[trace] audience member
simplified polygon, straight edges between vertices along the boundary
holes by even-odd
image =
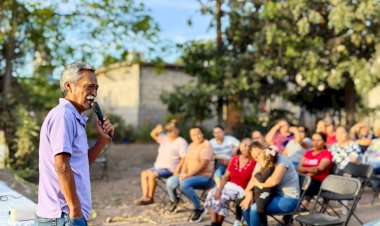
[[[273,174],[263,183],[260,183],[255,177],[251,177],[251,179],[245,190],[245,197],[241,204],[242,209],[244,210],[243,215],[245,220],[249,226],[267,225],[266,214],[277,213],[287,213],[295,210],[296,207],[299,200],[300,189],[299,184],[298,175],[293,165],[289,159],[281,155],[278,155],[277,160]],[[275,187],[275,191],[272,198],[265,209],[264,214],[259,214],[256,202],[252,206],[253,198],[253,194],[252,190],[255,186],[261,188],[271,188]],[[268,148],[268,145],[257,142],[253,142],[251,145],[251,156],[257,161],[259,161],[261,155],[263,155]],[[260,169],[260,164],[256,164],[254,172]],[[289,217],[284,220],[289,220]]]
[[[265,143],[265,139],[261,132],[257,130],[256,130],[252,132],[251,136],[252,142],[253,142],[257,141],[261,143]]]
[[[305,152],[301,160],[297,169],[299,173],[306,174],[311,176],[312,180],[308,190],[306,191],[302,205],[307,208],[309,203],[313,196],[318,194],[319,189],[322,182],[330,173],[330,171],[333,165],[332,162],[332,156],[329,150],[328,151],[325,144],[326,140],[326,135],[321,132],[316,132],[312,137],[313,149]]]
[[[375,137],[374,136],[370,131],[367,125],[363,123],[360,122],[351,127],[350,132],[350,138],[355,141],[359,145],[361,152],[361,154],[364,154],[370,144]]]
[[[148,205],[153,203],[154,201],[153,197],[155,192],[156,184],[156,178],[159,177],[167,178],[173,175],[177,175],[183,162],[183,159],[186,154],[188,144],[187,144],[186,140],[179,136],[179,130],[178,125],[176,121],[171,121],[166,127],[166,135],[163,131],[163,126],[159,124],[151,131],[150,135],[156,142],[160,144],[158,150],[158,154],[155,162],[153,167],[145,170],[141,172],[141,179],[142,197],[136,200],[135,203],[137,205]]]
[[[336,137],[335,128],[333,122],[325,121],[326,123],[325,129],[326,139],[326,143],[325,143],[327,147],[329,147],[333,144],[336,143]]]
[[[337,142],[330,146],[329,151],[330,149],[333,159],[333,161],[336,165],[336,169],[337,169],[336,173],[340,174],[345,167],[349,162],[357,163],[361,159],[359,158],[360,152],[361,154],[360,148],[356,142],[354,141],[349,140],[348,132],[347,131],[344,127],[341,126],[337,128],[336,132],[336,136]]]
[[[284,155],[290,159],[292,161],[296,168],[297,168],[300,161],[305,151],[310,149],[311,147],[312,149],[312,142],[310,138],[306,136],[307,132],[307,128],[306,128],[302,126],[297,126],[299,127],[291,127],[290,126],[289,131],[294,134],[295,138],[294,140],[289,141],[285,148],[284,153]]]
[[[377,138],[372,140],[371,144],[368,148],[364,155],[363,160],[364,163],[369,164],[373,167],[373,173],[376,174],[380,174],[380,124],[376,124],[374,128],[374,134]],[[380,181],[372,179],[371,184],[373,188],[379,188],[380,190]]]
[[[275,167],[276,162],[277,164],[277,147],[271,146],[266,149],[264,153],[260,155],[258,163],[260,164],[260,169],[258,169],[254,176],[259,183],[263,183],[273,174]],[[257,210],[259,214],[264,214],[267,205],[273,196],[273,194],[275,191],[275,187],[263,187],[255,186],[253,190],[254,194],[254,201],[257,206]]]
[[[229,202],[235,200],[240,199],[244,197],[244,191],[251,177],[254,168],[256,164],[255,160],[251,156],[249,147],[252,142],[250,138],[244,138],[240,144],[239,147],[241,154],[233,157],[230,162],[226,171],[222,178],[220,186],[214,188],[208,193],[205,204],[205,208],[210,208],[211,222],[213,226],[221,226],[223,222],[225,217],[228,216],[228,208]],[[236,211],[237,215],[233,226],[241,226],[241,219],[242,215],[240,207]]]
[[[228,164],[231,158],[237,154],[237,152],[239,145],[239,140],[232,136],[226,135],[225,134],[224,129],[222,126],[218,125],[213,128],[213,134],[214,138],[210,140],[210,143],[213,148],[215,153],[216,163],[216,169],[214,175],[214,179],[217,185],[219,186],[221,181],[222,176],[225,172]]]
[[[272,127],[265,137],[266,142],[269,144],[276,146],[278,149],[280,154],[282,154],[285,148],[285,147],[289,141],[294,139],[294,135],[289,131],[289,123],[285,120],[280,120],[277,124]]]
[[[166,184],[172,207],[175,208],[179,200],[176,193],[176,188],[179,186],[184,195],[191,201],[194,207],[194,213],[191,222],[200,222],[206,212],[204,207],[201,204],[198,196],[195,191],[196,188],[212,188],[215,184],[214,180],[211,178],[214,170],[214,165],[215,155],[211,145],[208,140],[205,139],[203,131],[200,127],[194,127],[190,129],[190,137],[192,142],[189,146],[180,174],[173,176],[168,179]]]

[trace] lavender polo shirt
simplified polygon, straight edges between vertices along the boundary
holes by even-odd
[[[67,99],[59,98],[59,105],[54,108],[49,112],[42,125],[40,134],[39,157],[39,179],[38,202],[36,213],[38,216],[46,218],[60,218],[63,211],[69,214],[69,208],[60,187],[57,174],[55,170],[54,159],[55,155],[65,152],[71,154],[70,163],[74,175],[76,190],[81,206],[82,211],[86,220],[90,216],[91,208],[91,194],[89,168],[87,135],[85,129],[87,118],[79,113],[73,105]]]

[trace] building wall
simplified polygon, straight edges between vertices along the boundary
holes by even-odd
[[[163,123],[165,117],[168,113],[167,110],[167,106],[163,104],[160,98],[162,91],[170,91],[174,90],[174,87],[188,83],[195,80],[194,78],[182,72],[181,68],[172,67],[168,67],[164,69],[161,73],[157,73],[157,70],[153,66],[147,65],[142,65],[140,75],[140,94],[139,117],[139,126],[149,123],[155,124],[156,123]]]
[[[140,89],[139,83],[140,77],[140,67],[137,63],[131,66],[124,62],[120,63],[114,64],[106,68],[100,68],[96,73],[99,86],[98,95],[96,98],[104,112],[119,115],[124,119],[126,125],[138,126],[139,108],[140,99],[139,95]]]

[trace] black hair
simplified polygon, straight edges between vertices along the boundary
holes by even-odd
[[[327,139],[327,137],[325,133],[321,132],[317,132],[314,134],[316,134],[320,135],[324,142],[326,143]]]
[[[223,132],[224,130],[223,126],[219,125],[217,125],[213,127],[215,128],[213,129],[217,128],[221,129]]]
[[[198,126],[194,126],[190,128],[193,129],[199,129],[202,133],[203,135],[204,133],[204,129],[203,131],[202,127]]]

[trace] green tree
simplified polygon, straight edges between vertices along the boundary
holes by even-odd
[[[36,161],[28,161],[36,152],[35,125],[40,125],[48,109],[55,105],[60,94],[58,84],[50,81],[46,77],[52,77],[53,70],[74,60],[90,61],[97,66],[104,62],[111,63],[124,58],[128,52],[133,50],[137,47],[129,44],[136,40],[138,45],[144,42],[147,50],[153,50],[157,40],[158,27],[149,14],[144,5],[133,0],[85,0],[81,1],[71,0],[62,1],[58,0],[45,1],[41,0],[1,0],[0,5],[0,93],[0,129],[5,131],[7,143],[10,148],[8,161],[13,169],[37,169]],[[23,172],[24,177],[29,177],[33,172]],[[24,76],[30,78],[34,75],[35,79],[20,79]],[[29,112],[35,112],[36,116],[31,118]],[[22,109],[17,114],[14,109]]]
[[[209,94],[215,92],[215,87],[211,87],[204,84],[198,86],[194,86],[194,84],[186,84],[186,85],[175,87],[175,89],[171,92],[164,91],[160,97],[163,102],[168,106],[168,111],[173,114],[178,114],[182,115],[184,122],[193,124],[202,125],[203,121],[213,117],[212,111],[212,96]]]
[[[80,59],[93,62],[101,61],[105,58],[109,59],[110,54],[114,59],[121,59],[127,52],[136,47],[127,44],[133,40],[142,42],[148,40],[146,48],[153,48],[158,27],[153,21],[142,3],[137,4],[132,0],[114,0],[76,1],[72,0],[64,1],[54,0],[50,1],[34,0],[30,1],[22,0],[2,0],[0,4],[0,22],[1,26],[0,43],[0,69],[0,74],[3,78],[2,95],[11,95],[12,82],[12,75],[27,75],[22,71],[26,63],[34,63],[34,71],[39,72],[43,71],[52,73],[52,69],[74,59]]]
[[[223,81],[223,88],[220,95],[227,96],[239,93],[239,97],[248,98],[254,98],[258,95],[266,97],[283,96],[297,103],[303,108],[316,112],[318,108],[322,111],[331,110],[337,111],[344,106],[346,112],[348,125],[353,123],[356,106],[360,101],[357,94],[367,91],[379,82],[380,76],[380,40],[376,37],[380,37],[380,2],[376,0],[360,1],[346,1],[342,0],[326,1],[297,0],[275,1],[245,1],[231,0],[222,2],[222,14],[224,23],[222,33],[223,51],[222,56],[217,50],[215,42],[204,44],[193,43],[187,47],[190,51],[185,50],[184,59],[188,72],[201,78],[200,83]],[[216,1],[201,1],[201,8],[202,12],[215,14],[214,10]],[[329,101],[318,96],[334,95],[335,97]],[[215,25],[216,19],[211,22],[211,27]]]

